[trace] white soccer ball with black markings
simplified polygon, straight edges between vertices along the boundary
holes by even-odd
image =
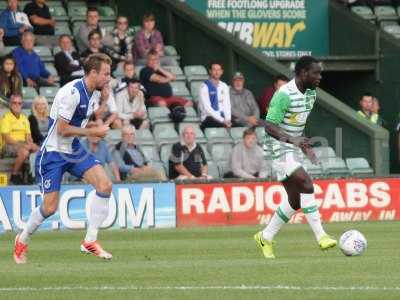
[[[358,256],[360,255],[366,250],[367,246],[367,241],[363,234],[360,232],[356,230],[350,230],[345,232],[344,232],[340,238],[339,243],[340,248],[343,253],[347,256]]]

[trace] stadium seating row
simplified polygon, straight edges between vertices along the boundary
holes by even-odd
[[[378,23],[381,28],[393,36],[398,40],[400,37],[400,27],[399,23],[400,15],[400,6],[396,9],[392,6],[375,6],[373,9],[368,6],[351,6],[351,11],[355,13],[361,17],[374,23]]]

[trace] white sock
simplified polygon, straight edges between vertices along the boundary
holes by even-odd
[[[301,204],[301,208],[302,208],[308,223],[313,231],[316,238],[318,242],[322,236],[326,234],[322,226],[320,215],[318,208],[318,206],[315,200],[314,194],[305,194],[301,193],[300,196]]]
[[[32,212],[25,227],[21,233],[19,237],[20,243],[21,241],[24,245],[29,243],[30,237],[43,222],[44,221],[46,217],[42,215],[40,207],[36,207]]]
[[[90,215],[88,219],[88,224],[87,233],[84,241],[91,242],[96,242],[97,238],[98,231],[101,225],[107,217],[108,213],[109,201],[110,195],[101,194],[96,192],[97,193],[92,194],[91,204],[90,208]]]
[[[284,199],[277,210],[274,214],[269,223],[263,231],[262,234],[263,239],[267,241],[271,242],[282,226],[289,221],[291,217],[295,214],[296,211],[291,207],[287,199]]]

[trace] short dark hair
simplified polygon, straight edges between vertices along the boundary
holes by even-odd
[[[147,12],[143,14],[142,20],[143,22],[148,21],[152,21],[154,20],[155,22],[155,15],[151,12]]]
[[[139,85],[141,84],[139,80],[135,78],[128,78],[130,79],[126,79],[128,80],[126,81],[128,85],[131,84],[139,84]]]
[[[98,35],[99,35],[101,39],[102,35],[100,31],[96,29],[95,29],[91,31],[90,32],[88,35],[88,40],[90,40],[93,36],[97,34]]]
[[[274,76],[273,81],[275,83],[277,83],[279,81],[283,81],[288,82],[289,80],[290,79],[286,76],[282,74],[281,74]]]
[[[131,65],[135,66],[133,61],[132,60],[128,60],[124,62],[123,66],[124,70],[127,65]]]
[[[120,14],[120,15],[117,16],[116,20],[118,20],[120,18],[125,18],[129,21],[128,17],[125,15]]]
[[[91,6],[92,7],[88,7],[87,10],[86,15],[88,15],[90,11],[91,12],[98,12],[98,11],[97,7]]]
[[[147,56],[147,57],[152,56],[158,56],[158,53],[155,49],[151,48],[148,53]]]
[[[243,131],[243,139],[247,136],[252,135],[256,135],[256,132],[255,127],[250,127]]]
[[[313,63],[314,63],[318,64],[319,62],[317,59],[311,56],[302,56],[297,62],[295,66],[295,74],[299,76],[302,71],[308,71]]]
[[[370,92],[364,92],[361,97],[361,98],[365,96],[369,97],[373,97],[373,94]]]
[[[69,38],[72,42],[72,37],[70,35],[66,34],[63,34],[59,36],[58,40],[59,42],[64,38]]]
[[[213,65],[218,65],[222,68],[220,69],[224,69],[224,65],[220,62],[214,61],[210,63],[208,69],[211,70]]]
[[[103,63],[111,65],[112,62],[110,57],[107,55],[103,53],[96,53],[88,56],[84,63],[84,71],[85,75],[89,74],[91,70],[95,70],[99,73],[101,66]]]

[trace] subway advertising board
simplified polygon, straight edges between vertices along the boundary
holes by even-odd
[[[179,0],[184,2],[197,11],[201,13],[227,31],[233,34],[242,41],[270,57],[299,57],[305,55],[323,56],[329,54],[328,8],[328,0],[207,0]]]

